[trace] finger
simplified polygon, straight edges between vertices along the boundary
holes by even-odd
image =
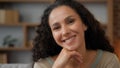
[[[66,66],[66,65],[69,61],[71,57],[70,52],[65,49],[62,49],[56,60],[57,61],[55,61],[53,66],[57,67],[55,66],[60,67],[61,67],[61,68],[65,66]]]
[[[83,61],[81,57],[75,56],[74,57],[76,60],[77,61],[80,63],[83,63]]]
[[[83,62],[83,58],[81,54],[76,51],[73,51],[72,53],[72,57],[73,57],[78,61],[81,63]]]

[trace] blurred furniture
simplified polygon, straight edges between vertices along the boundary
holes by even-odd
[[[0,64],[0,68],[32,68],[32,64]]]

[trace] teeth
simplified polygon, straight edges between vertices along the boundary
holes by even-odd
[[[72,43],[71,42],[74,38],[74,36],[68,39],[64,40],[64,42],[68,44],[68,43]]]

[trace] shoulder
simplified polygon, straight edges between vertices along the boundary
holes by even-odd
[[[114,68],[112,67],[116,68],[120,68],[120,63],[117,56],[116,55],[116,54],[106,51],[103,51],[103,52],[99,65],[104,66],[108,68]],[[104,68],[104,67],[103,66],[103,68]]]
[[[112,53],[107,51],[103,51],[103,54],[102,59],[106,60],[105,59],[107,60],[105,61],[118,61],[119,62],[118,58],[115,53]]]
[[[33,68],[51,68],[51,64],[49,63],[47,59],[49,58],[44,58],[46,59],[41,59],[34,63],[34,64]]]

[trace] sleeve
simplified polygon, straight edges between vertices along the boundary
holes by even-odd
[[[50,65],[46,59],[43,59],[39,60],[39,61],[34,63],[33,68],[51,68],[53,66]]]
[[[106,67],[107,68],[120,68],[120,62],[116,55],[114,55],[114,56],[111,60]]]
[[[42,63],[36,62],[33,67],[34,68],[49,68],[47,64],[46,63]]]
[[[43,68],[36,62],[35,62],[33,68]]]

